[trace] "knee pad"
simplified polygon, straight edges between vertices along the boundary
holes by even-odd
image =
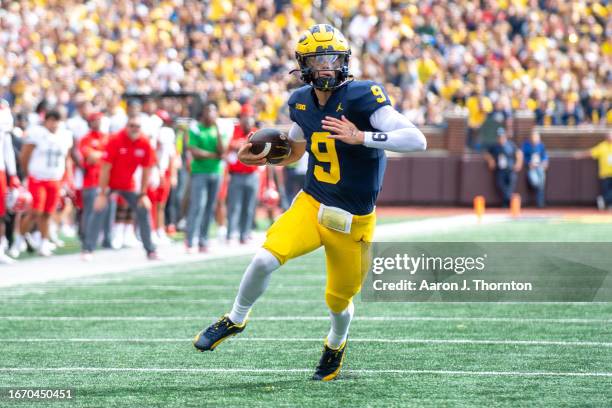
[[[262,247],[254,256],[251,262],[251,266],[253,270],[259,274],[263,274],[266,275],[271,273],[275,270],[280,266],[280,262],[272,253]]]
[[[342,298],[337,296],[330,293],[325,293],[326,302],[327,306],[333,313],[338,314],[342,312],[348,308],[351,303],[352,297],[346,298]]]

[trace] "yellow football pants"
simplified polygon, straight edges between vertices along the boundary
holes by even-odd
[[[353,216],[350,234],[335,231],[319,224],[318,219],[318,214],[320,203],[310,195],[302,191],[298,195],[291,206],[268,230],[266,240],[263,246],[275,256],[281,264],[312,251],[323,245],[325,249],[327,277],[326,290],[326,302],[330,310],[337,314],[346,309],[354,296],[360,291],[362,283],[369,266],[369,244],[372,240],[376,221],[375,213],[359,216]]]

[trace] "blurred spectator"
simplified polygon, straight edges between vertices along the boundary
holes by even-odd
[[[526,170],[528,185],[534,190],[536,197],[536,206],[542,209],[545,205],[546,173],[548,166],[548,156],[544,145],[541,141],[540,134],[533,130],[529,139],[524,141],[521,149],[523,153]]]
[[[133,115],[128,118],[127,127],[109,139],[102,158],[102,164],[100,172],[100,188],[94,203],[94,213],[90,220],[86,230],[85,242],[83,246],[83,260],[90,260],[97,245],[98,238],[105,211],[113,194],[121,195],[136,215],[141,239],[148,259],[153,260],[158,259],[155,246],[152,241],[150,216],[149,212],[151,204],[146,193],[151,168],[156,162],[155,152],[148,139],[141,131],[141,116]],[[133,176],[138,166],[142,168],[140,187],[137,191]]]
[[[491,111],[487,113],[487,116],[480,130],[480,140],[484,146],[488,147],[495,143],[496,143],[497,133],[500,128],[506,129],[509,132],[511,132],[512,126],[512,111],[509,100],[507,98],[496,96],[497,99],[494,101]]]
[[[76,110],[73,116],[70,117],[66,122],[66,127],[72,134],[75,140],[75,144],[78,145],[78,143],[89,131],[88,119],[92,108],[91,103],[86,100],[84,95],[76,95]]]
[[[110,117],[107,131],[116,132],[125,125],[117,97],[125,92],[182,91],[195,92],[216,100],[223,115],[237,116],[240,104],[250,99],[263,122],[287,119],[280,108],[297,81],[286,73],[294,67],[293,48],[300,31],[317,21],[329,21],[345,32],[352,44],[351,68],[355,76],[384,82],[390,94],[398,86],[396,106],[412,111],[425,108],[424,120],[429,124],[440,124],[444,110],[469,108],[471,129],[479,129],[496,94],[509,100],[511,112],[527,109],[536,113],[538,124],[603,124],[612,122],[610,103],[610,11],[607,1],[467,1],[442,2],[429,0],[416,2],[357,0],[318,3],[295,1],[230,2],[187,0],[113,2],[109,0],[87,2],[26,0],[20,1],[0,0],[0,76],[5,98],[19,111],[32,112],[30,124],[38,124],[42,112],[53,104],[72,113],[76,106],[76,95],[81,95]]]
[[[601,195],[597,197],[597,207],[601,210],[607,209],[612,209],[612,131],[608,131],[606,139],[588,151],[580,152],[575,155],[576,158],[583,158],[590,157],[598,161],[598,174],[600,181],[601,191]]]
[[[186,145],[188,144],[189,123],[184,119],[176,121],[175,127],[176,133],[176,149],[177,155],[175,158],[177,169],[177,180],[176,185],[172,185],[166,209],[167,234],[172,235],[177,232],[179,221],[185,223],[184,214],[185,214],[184,207],[187,207],[183,203],[187,195],[186,193],[189,176],[190,163],[189,163]]]
[[[374,13],[373,7],[366,1],[362,1],[357,14],[352,18],[348,28],[348,33],[355,42],[357,47],[362,46],[367,41],[370,36],[370,33],[373,27],[377,24],[378,20],[377,16]]]
[[[521,169],[523,165],[523,155],[520,149],[507,137],[505,129],[501,128],[498,131],[497,143],[489,148],[487,153],[485,153],[485,158],[488,164],[490,170],[494,171],[496,185],[501,195],[503,207],[509,207],[511,198],[516,188],[517,174]]]
[[[172,127],[172,119],[167,111],[163,110],[158,110],[155,115],[161,119],[163,123],[157,132],[156,143],[156,148],[157,164],[152,170],[152,176],[156,178],[156,183],[151,183],[148,190],[148,194],[152,204],[151,210],[154,230],[153,237],[161,244],[170,243],[165,231],[165,207],[168,200],[171,187],[176,186],[177,180],[177,159],[175,139],[176,135]]]
[[[250,105],[246,104],[241,107],[240,122],[235,126],[233,135],[229,145],[227,158],[230,178],[227,199],[228,220],[227,237],[228,241],[232,239],[238,230],[240,243],[246,243],[250,236],[254,218],[259,187],[259,180],[258,167],[243,164],[237,158],[237,152],[246,141],[249,134],[255,131],[254,109]]]
[[[481,150],[482,139],[480,131],[481,131],[481,126],[484,124],[487,117],[493,110],[493,106],[491,101],[487,96],[483,95],[481,90],[477,90],[474,94],[469,97],[466,102],[466,106],[468,111],[468,146],[477,151]]]
[[[210,224],[213,218],[222,171],[221,158],[226,150],[217,124],[217,105],[209,101],[203,107],[198,122],[193,124],[189,131],[188,149],[193,158],[191,165],[191,184],[186,231],[186,249],[188,253],[192,252],[193,241],[197,233],[199,252],[206,252],[208,248],[208,236]]]

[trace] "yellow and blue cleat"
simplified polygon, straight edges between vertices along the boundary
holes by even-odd
[[[197,334],[194,339],[193,344],[195,348],[202,352],[205,351],[212,351],[221,343],[230,337],[242,332],[246,326],[247,321],[246,320],[241,324],[239,325],[232,322],[226,314],[217,321]]]
[[[336,350],[329,347],[326,340],[324,346],[322,356],[312,378],[313,380],[322,381],[330,381],[336,378],[340,372],[345,354],[347,343],[346,339],[342,344],[339,349]]]

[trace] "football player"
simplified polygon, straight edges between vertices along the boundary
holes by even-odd
[[[48,256],[52,254],[53,247],[49,239],[49,225],[51,216],[56,210],[60,197],[61,183],[69,166],[69,152],[73,143],[72,134],[67,130],[60,127],[61,114],[57,111],[51,110],[46,112],[42,126],[33,126],[27,130],[25,143],[21,151],[20,157],[21,165],[28,177],[28,188],[33,198],[32,211],[26,216],[22,220],[10,251],[10,256],[17,257],[24,248],[24,234],[29,233],[36,222],[43,238],[37,248],[39,255]]]
[[[9,104],[6,100],[0,98],[0,264],[11,264],[15,261],[4,253],[8,246],[7,239],[5,233],[5,218],[7,214],[6,202],[5,198],[9,193],[7,186],[7,175],[9,182],[9,188],[14,189],[20,186],[20,182],[17,176],[15,155],[12,142],[11,133],[13,129],[13,118]]]
[[[266,240],[245,271],[232,311],[198,334],[194,340],[194,346],[201,351],[214,349],[227,338],[244,330],[251,307],[266,289],[272,272],[287,261],[325,246],[327,279],[325,297],[331,321],[331,328],[324,343],[323,353],[312,379],[327,381],[334,379],[340,371],[347,345],[348,330],[354,311],[352,299],[360,290],[369,261],[367,244],[372,240],[375,223],[374,203],[381,188],[386,162],[385,150],[404,152],[424,150],[426,146],[425,136],[408,119],[393,108],[383,86],[375,82],[353,80],[349,73],[350,48],[344,36],[331,25],[320,24],[310,27],[297,42],[296,55],[302,79],[306,84],[291,95],[288,102],[293,123],[289,132],[292,154],[279,165],[285,165],[296,161],[308,150],[309,156],[305,187],[296,197],[291,206],[268,230]],[[265,165],[263,154],[253,155],[247,142],[239,152],[239,159],[246,164]]]

